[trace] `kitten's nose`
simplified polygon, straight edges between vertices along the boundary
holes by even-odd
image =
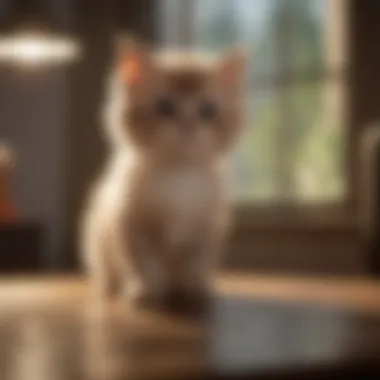
[[[181,124],[180,128],[183,133],[188,135],[193,133],[194,129],[193,122],[190,120],[184,120]]]

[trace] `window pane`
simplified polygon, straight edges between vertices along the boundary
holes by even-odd
[[[343,68],[344,63],[344,17],[345,13],[343,0],[288,0],[281,2],[283,11],[288,24],[284,39],[285,44],[289,46],[288,53],[291,58],[291,71],[297,71],[306,72],[324,68]]]
[[[323,17],[326,4],[326,0],[287,0],[279,2],[276,11],[276,17],[279,33],[279,49],[286,62],[285,70],[312,71],[320,68],[324,66],[324,36],[325,38]]]
[[[280,189],[277,182],[278,176],[278,170],[277,157],[276,153],[279,130],[281,126],[280,109],[280,101],[277,89],[268,89],[256,92],[254,97],[247,102],[247,124],[244,136],[243,136],[234,156],[233,167],[233,186],[235,198],[238,202],[249,202],[253,201],[264,202],[270,201],[278,198]]]
[[[282,201],[294,203],[314,203],[340,201],[345,196],[344,153],[344,133],[341,119],[344,90],[338,80],[328,82],[292,86],[281,91],[275,88],[256,92],[254,98],[248,101],[247,128],[239,146],[235,153],[233,163],[233,188],[236,202],[246,203]]]
[[[205,48],[211,50],[219,50],[225,48],[229,48],[233,45],[243,43],[252,54],[252,67],[251,74],[256,75],[271,74],[278,71],[279,65],[276,52],[276,34],[275,25],[273,21],[278,0],[199,0],[194,2],[195,6],[194,38],[196,47]]]
[[[262,202],[285,201],[293,203],[317,203],[341,200],[345,194],[345,178],[343,165],[344,151],[344,136],[341,118],[344,92],[340,81],[328,81],[330,82],[296,85],[281,90],[275,89],[257,91],[253,99],[248,101],[247,128],[240,145],[235,154],[233,164],[233,186],[235,198],[238,202]]]
[[[293,122],[293,131],[294,139],[292,145],[293,166],[291,170],[294,174],[294,196],[298,201],[313,202],[332,201],[341,199],[345,194],[344,155],[345,150],[344,141],[345,143],[342,119],[344,99],[344,89],[340,81],[330,81],[325,83],[305,85],[296,85],[289,89],[286,95],[289,99],[294,117]]]
[[[343,31],[344,27],[344,0],[192,0],[194,7],[194,40],[196,45],[205,48],[218,50],[236,43],[243,43],[252,52],[253,70],[253,75],[273,75],[280,72],[295,71],[309,72],[333,66],[341,67],[344,62],[342,49],[344,45]]]

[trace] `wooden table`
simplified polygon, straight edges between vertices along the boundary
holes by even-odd
[[[227,275],[215,282],[216,294],[211,310],[202,318],[186,318],[178,316],[131,309],[118,299],[100,303],[91,297],[85,281],[79,278],[0,279],[0,380],[106,380],[147,378],[158,379],[234,378],[277,379],[322,378],[333,379],[356,375],[380,379],[380,284],[361,280],[350,281],[342,280],[278,278],[272,277]]]

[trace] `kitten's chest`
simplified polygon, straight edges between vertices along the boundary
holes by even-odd
[[[169,244],[176,245],[191,240],[204,233],[217,227],[221,213],[224,209],[225,203],[222,178],[218,171],[200,169],[196,168],[179,168],[173,169],[160,168],[153,170],[140,170],[130,183],[128,200],[126,211],[132,223],[137,223],[166,240]]]
[[[146,179],[143,191],[144,203],[149,207],[158,207],[163,211],[167,210],[178,217],[189,218],[200,216],[212,208],[217,196],[217,185],[216,180],[211,173],[201,170],[184,168],[184,169],[160,170],[150,176]]]

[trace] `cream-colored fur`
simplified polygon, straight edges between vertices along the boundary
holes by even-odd
[[[187,142],[177,155],[171,156],[157,143],[154,148],[143,149],[124,136],[122,112],[128,102],[119,77],[113,76],[111,83],[110,103],[107,108],[106,133],[110,142],[110,155],[102,176],[94,187],[85,214],[82,237],[84,260],[95,289],[102,294],[107,294],[115,287],[122,290],[131,297],[146,297],[159,300],[172,291],[191,296],[202,296],[209,290],[209,283],[217,264],[229,217],[229,206],[226,182],[226,152],[213,150],[216,145],[200,130],[194,142]]]

